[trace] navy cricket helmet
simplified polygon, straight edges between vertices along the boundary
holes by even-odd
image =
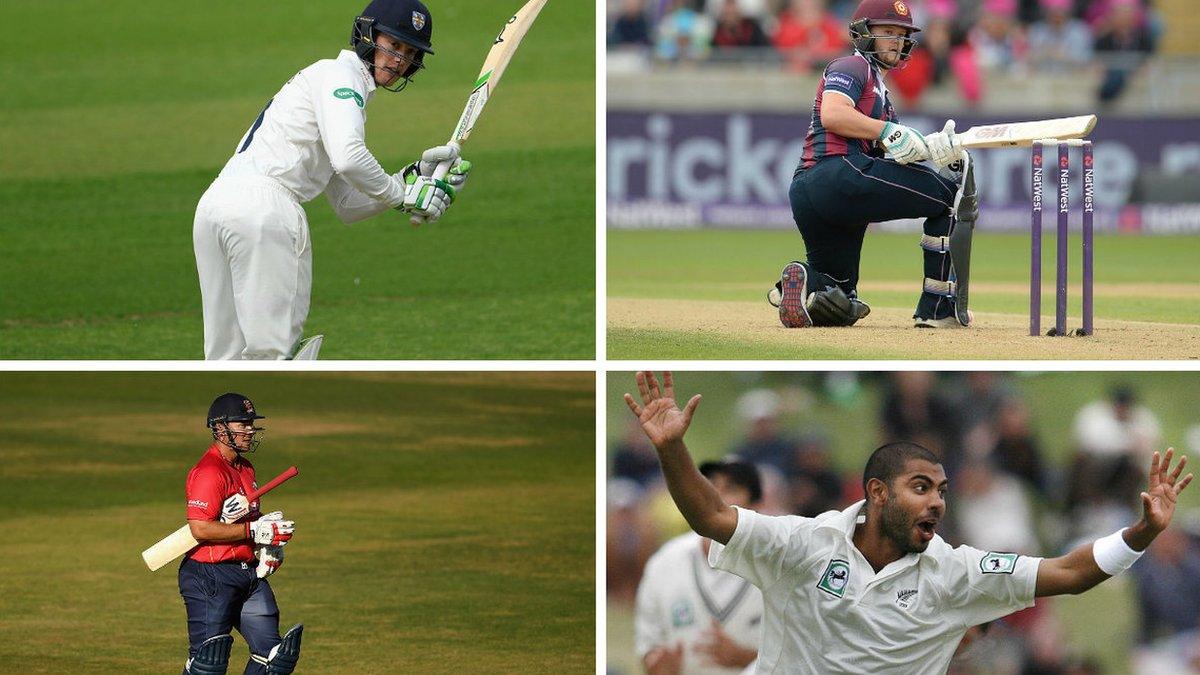
[[[256,420],[266,418],[257,413],[253,403],[248,397],[237,393],[230,392],[218,396],[210,406],[207,419],[207,426],[211,429],[214,440],[225,443],[231,447],[242,451],[255,452],[261,439],[255,437],[263,432],[264,428],[253,426],[249,432],[234,433],[228,426],[228,422],[248,422],[252,424]],[[246,448],[240,448],[235,441],[235,436],[248,434],[251,440]]]
[[[358,55],[374,73],[374,58],[376,49],[386,49],[376,43],[376,35],[382,33],[418,50],[418,54],[403,73],[398,73],[402,78],[401,83],[390,91],[400,91],[418,70],[424,67],[425,54],[434,54],[432,47],[432,17],[426,6],[419,0],[372,0],[354,22],[350,43]]]

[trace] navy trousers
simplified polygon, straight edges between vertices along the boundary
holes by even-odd
[[[863,240],[869,223],[906,218],[925,218],[924,233],[934,237],[948,236],[953,221],[950,213],[958,186],[924,164],[901,165],[889,159],[857,155],[825,158],[810,168],[798,170],[789,189],[789,197],[794,219],[805,244],[807,262],[813,274],[809,275],[809,292],[835,284],[848,293],[857,289]],[[923,292],[917,306],[916,314],[924,318],[942,318],[954,312],[949,299]],[[949,255],[926,250],[924,254],[924,272],[926,277],[943,281],[949,279]]]
[[[179,569],[178,578],[180,591],[187,613],[189,644],[189,658],[194,656],[199,645],[208,638],[230,633],[233,628],[242,634],[252,653],[265,657],[281,640],[279,633],[279,610],[271,588],[266,580],[257,578],[255,570],[257,563],[201,563],[185,558]],[[265,667],[249,659],[245,669],[245,675],[258,675],[265,672]]]

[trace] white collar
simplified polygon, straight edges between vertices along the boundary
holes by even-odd
[[[338,56],[338,60],[343,60],[353,64],[363,80],[368,96],[370,96],[376,88],[376,83],[365,62],[353,50],[341,50]]]

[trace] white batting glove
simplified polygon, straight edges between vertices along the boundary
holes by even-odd
[[[221,520],[224,523],[234,523],[249,514],[249,504],[248,499],[245,495],[237,494],[228,498],[223,502]]]
[[[447,182],[426,177],[414,172],[404,175],[404,180],[406,184],[404,202],[398,209],[413,216],[415,225],[421,222],[434,222],[439,219],[455,198],[455,189]]]
[[[256,568],[256,574],[258,578],[262,579],[274,574],[283,563],[284,557],[283,546],[262,546],[256,548],[255,555],[259,562]]]
[[[885,149],[897,163],[906,164],[929,159],[929,151],[923,136],[912,128],[892,122],[886,122],[882,132],[878,140],[882,142]]]
[[[292,538],[294,531],[294,521],[284,520],[282,511],[276,511],[265,515],[257,521],[247,524],[248,528],[247,535],[255,544],[265,546],[281,546],[285,544]]]
[[[938,169],[942,169],[962,159],[963,149],[956,141],[954,119],[949,119],[945,124],[943,130],[924,137],[929,153],[929,159]]]
[[[449,168],[443,180],[455,188],[456,192],[461,191],[468,177],[472,166],[470,162],[460,157],[458,148],[451,145],[441,145],[423,151],[420,161],[415,163],[421,176],[432,177],[440,164],[449,163]]]

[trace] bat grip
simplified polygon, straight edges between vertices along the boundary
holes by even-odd
[[[248,497],[248,501],[253,501],[264,495],[280,485],[298,474],[298,467],[292,466],[276,477],[267,483],[251,493]]]

